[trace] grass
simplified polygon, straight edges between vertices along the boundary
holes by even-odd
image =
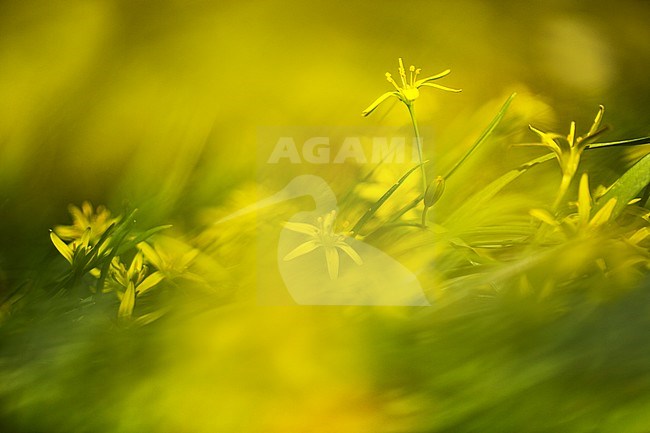
[[[423,432],[592,431],[641,432],[647,431],[650,376],[646,367],[650,356],[645,339],[649,330],[650,211],[646,189],[650,183],[648,137],[599,142],[602,107],[589,131],[579,137],[571,120],[568,136],[533,129],[544,151],[513,141],[508,131],[527,129],[507,114],[517,102],[513,95],[483,124],[470,126],[480,134],[469,138],[461,156],[428,186],[411,178],[417,172],[426,180],[426,157],[436,158],[436,149],[421,149],[419,164],[408,167],[371,200],[362,188],[383,183],[382,167],[355,167],[359,176],[342,178],[344,200],[331,233],[368,243],[395,258],[417,276],[432,307],[308,307],[255,305],[255,291],[270,285],[282,288],[275,255],[279,227],[305,204],[297,199],[219,224],[214,223],[251,203],[254,186],[234,188],[229,202],[199,211],[190,219],[201,222],[194,229],[166,225],[140,227],[133,210],[114,217],[104,208],[72,207],[73,225],[53,227],[51,252],[39,277],[16,282],[2,300],[0,420],[11,431],[106,431]],[[609,178],[585,165],[594,152],[615,152],[629,145],[637,150],[636,160]],[[607,178],[602,189],[593,185],[595,178]],[[410,113],[414,99],[401,95]]]

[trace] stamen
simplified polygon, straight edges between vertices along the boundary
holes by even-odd
[[[399,91],[400,89],[398,85],[397,84],[394,79],[393,79],[391,74],[387,72],[385,75],[388,82],[389,82]]]
[[[403,64],[402,58],[399,58],[399,71],[403,86],[404,87],[406,87],[407,84],[406,79],[405,70]]]
[[[410,73],[410,86],[413,87],[414,81],[414,76],[415,66],[413,65],[411,65],[409,69]]]

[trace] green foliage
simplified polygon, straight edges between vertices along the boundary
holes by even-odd
[[[284,227],[311,237],[281,259],[287,262],[323,249],[330,279],[338,278],[340,252],[361,267],[364,259],[345,240],[349,232],[399,261],[416,275],[433,307],[424,308],[265,308],[253,304],[256,288],[281,284],[276,267],[277,237],[259,238],[258,231],[277,231],[287,216],[303,208],[298,200],[250,218],[230,220],[226,228],[213,222],[248,205],[266,185],[246,184],[222,193],[230,199],[185,215],[174,234],[168,225],[139,229],[134,211],[115,217],[104,207],[71,206],[72,225],[55,227],[50,233],[52,255],[38,265],[39,277],[26,276],[18,282],[0,277],[0,284],[13,287],[2,300],[0,364],[0,422],[14,431],[269,431],[308,431],[322,427],[339,432],[399,432],[618,431],[642,433],[647,429],[650,378],[645,367],[650,358],[645,338],[649,330],[650,212],[643,191],[650,183],[650,155],[643,155],[627,172],[615,164],[603,171],[590,158],[598,151],[612,156],[634,145],[635,152],[645,152],[648,137],[597,143],[605,110],[601,107],[590,129],[579,137],[572,121],[567,136],[531,127],[547,153],[540,154],[523,139],[526,123],[510,112],[519,108],[513,95],[477,121],[464,123],[453,141],[459,156],[447,171],[422,187],[408,182],[425,161],[398,173],[371,199],[362,194],[371,182],[381,185],[381,163],[364,175],[366,167],[355,167],[354,176],[338,178],[346,194],[339,213],[331,212],[315,226],[292,222]],[[366,115],[392,95],[407,105],[418,137],[413,106],[419,87],[439,87],[429,81],[444,77],[447,72],[422,80],[408,80],[400,61],[404,84],[371,104]],[[436,148],[427,148],[419,154],[436,158]],[[273,267],[259,265],[270,257]],[[423,201],[423,213],[414,212]]]

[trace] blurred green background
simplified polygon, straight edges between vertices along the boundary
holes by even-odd
[[[20,266],[24,257],[47,244],[46,228],[67,218],[65,206],[86,199],[120,208],[125,201],[143,209],[143,213],[155,221],[190,216],[197,207],[216,204],[238,183],[255,175],[256,127],[267,125],[308,125],[405,124],[407,119],[401,108],[365,121],[359,112],[388,87],[382,73],[395,70],[397,56],[422,67],[425,74],[452,68],[447,84],[465,89],[460,96],[427,91],[419,110],[421,122],[441,131],[460,124],[489,101],[515,91],[537,94],[553,109],[559,120],[554,126],[564,131],[572,118],[586,127],[601,102],[607,107],[606,121],[616,127],[610,138],[647,135],[649,87],[645,72],[650,62],[649,8],[646,2],[562,1],[527,2],[505,1],[410,2],[398,5],[387,2],[355,2],[344,5],[335,2],[91,1],[70,2],[4,1],[0,6],[0,165],[2,259],[5,270]],[[549,113],[535,112],[532,118],[549,119]]]
[[[382,74],[395,71],[398,56],[432,74],[451,67],[452,73],[443,84],[464,88],[460,95],[426,91],[419,103],[420,122],[440,132],[439,153],[456,159],[514,90],[523,96],[512,108],[525,120],[513,136],[535,139],[526,130],[529,121],[540,127],[566,131],[571,120],[588,129],[599,104],[605,105],[610,140],[650,135],[650,81],[646,80],[650,59],[650,3],[643,1],[412,1],[408,2],[260,1],[5,1],[0,3],[0,288],[6,294],[26,279],[39,280],[56,254],[47,235],[53,225],[68,222],[67,205],[88,199],[118,211],[126,204],[139,207],[142,226],[173,223],[179,232],[193,233],[202,210],[218,206],[257,176],[257,128],[261,126],[404,125],[408,120],[402,107],[383,107],[367,120],[360,112],[389,87]],[[519,321],[530,313],[518,304],[466,319],[466,311],[447,312],[451,321],[408,311],[348,309],[253,309],[227,305],[159,333],[143,330],[116,336],[98,325],[40,324],[25,338],[11,334],[4,345],[37,361],[9,374],[1,402],[17,431],[194,431],[308,432],[521,431],[644,432],[650,419],[629,417],[647,403],[648,371],[635,360],[648,360],[646,298],[632,299],[593,313],[587,306],[575,317],[540,328],[524,328]],[[597,162],[610,169],[627,157],[619,150]],[[603,348],[612,344],[634,358],[617,357]],[[609,326],[622,326],[625,340],[608,333]],[[566,405],[554,400],[567,392],[572,398]],[[592,416],[611,409],[601,420]],[[613,368],[614,378],[602,373]]]

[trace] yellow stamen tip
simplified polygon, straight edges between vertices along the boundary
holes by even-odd
[[[414,65],[411,65],[409,69],[411,71],[409,72],[414,72],[416,69]]]

